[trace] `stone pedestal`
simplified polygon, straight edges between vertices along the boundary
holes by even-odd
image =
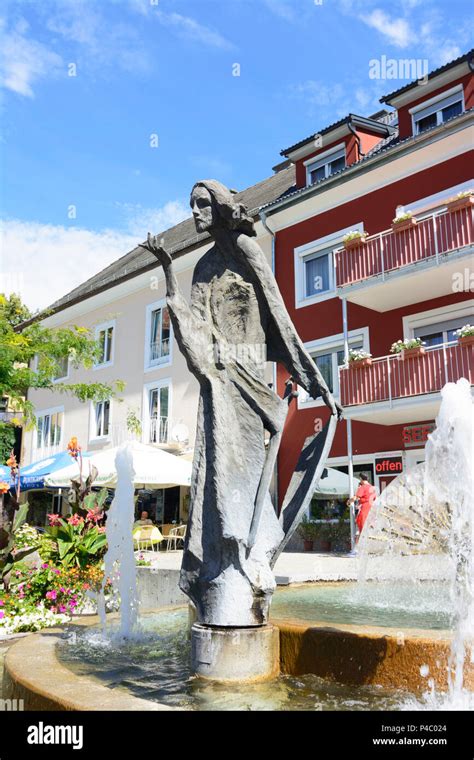
[[[192,667],[196,675],[206,679],[224,682],[255,682],[275,678],[280,672],[279,655],[279,631],[277,627],[270,624],[259,627],[235,628],[216,628],[194,623],[191,630],[191,649]]]

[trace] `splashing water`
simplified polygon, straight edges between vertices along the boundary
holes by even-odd
[[[385,489],[373,508],[360,542],[359,579],[369,594],[369,585],[366,581],[371,566],[382,567],[394,577],[413,573],[412,584],[417,587],[420,609],[424,609],[424,584],[427,579],[442,578],[449,589],[451,625],[453,636],[448,668],[448,693],[444,695],[436,694],[434,687],[425,695],[429,709],[466,709],[474,706],[474,695],[464,689],[464,662],[473,655],[470,651],[474,636],[474,569],[473,564],[474,530],[473,500],[474,488],[473,468],[474,454],[474,410],[468,380],[461,379],[456,383],[447,383],[442,390],[442,400],[436,422],[436,428],[426,441],[425,462],[404,473]],[[417,572],[421,567],[425,576]]]
[[[474,584],[473,561],[474,536],[473,501],[474,488],[473,467],[473,453],[474,412],[468,380],[462,379],[455,384],[449,383],[442,389],[442,401],[435,430],[431,435],[426,445],[425,477],[424,484],[425,498],[428,503],[435,498],[444,505],[449,517],[449,528],[446,538],[447,553],[451,559],[449,585],[454,613],[453,628],[454,632],[448,669],[448,681],[450,697],[454,704],[464,703],[463,690],[464,663],[474,635]]]
[[[138,605],[135,562],[132,531],[134,518],[134,476],[132,451],[129,444],[124,444],[118,449],[115,460],[117,475],[117,483],[114,498],[109,511],[106,526],[108,548],[104,561],[104,579],[101,597],[99,601],[99,612],[104,632],[106,628],[104,587],[107,579],[111,581],[115,592],[120,596],[120,624],[118,629],[114,634],[114,638],[125,639],[132,637],[137,627]]]

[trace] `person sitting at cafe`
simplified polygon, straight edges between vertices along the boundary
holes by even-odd
[[[134,527],[141,527],[149,525],[153,525],[152,521],[149,517],[149,513],[146,511],[142,511],[141,514],[140,519],[139,519],[135,522]]]

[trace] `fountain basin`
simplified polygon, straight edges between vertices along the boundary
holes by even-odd
[[[427,692],[433,683],[438,692],[447,689],[447,670],[451,641],[451,632],[440,627],[442,620],[431,620],[432,630],[415,625],[417,618],[406,619],[403,628],[348,622],[353,614],[340,602],[352,593],[349,584],[329,584],[325,583],[287,589],[276,594],[272,622],[279,630],[281,676],[267,686],[248,684],[234,691],[239,700],[234,709],[243,709],[248,694],[265,706],[251,709],[293,709],[290,704],[300,704],[298,709],[355,709],[338,706],[348,703],[365,705],[359,709],[396,709],[402,700],[401,694]],[[172,607],[144,617],[147,638],[140,648],[116,656],[113,650],[103,649],[98,663],[88,657],[94,645],[89,643],[75,656],[73,647],[65,643],[65,631],[51,629],[25,637],[10,648],[5,661],[5,696],[24,700],[26,709],[57,710],[115,710],[202,709],[203,690],[207,688],[205,709],[221,709],[230,694],[214,693],[215,684],[196,686],[202,679],[193,679],[189,664],[189,621],[186,607]],[[74,622],[67,627],[67,636],[77,635],[79,651],[81,636],[99,636],[97,617]],[[474,691],[474,664],[465,661],[465,687]],[[303,619],[310,609],[324,619]],[[318,707],[314,704],[327,704],[328,698],[333,707]],[[324,606],[321,602],[325,594],[330,602]],[[116,614],[107,616],[113,626]],[[292,693],[291,703],[283,695]]]

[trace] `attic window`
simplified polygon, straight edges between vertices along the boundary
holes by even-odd
[[[346,164],[345,155],[345,146],[333,151],[318,159],[307,164],[306,168],[307,180],[307,186],[320,181],[345,168]]]
[[[429,129],[440,125],[449,119],[458,115],[464,111],[464,107],[463,92],[461,88],[447,96],[445,92],[442,97],[436,98],[423,104],[412,111],[413,125],[413,134],[420,134]]]

